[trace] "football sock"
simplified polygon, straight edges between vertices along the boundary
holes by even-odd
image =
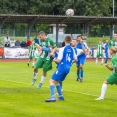
[[[62,81],[59,81],[59,83],[61,87],[62,90]]]
[[[77,70],[77,78],[79,78],[79,70]]]
[[[40,83],[43,83],[46,77],[42,76],[41,79]]]
[[[81,80],[82,77],[81,76],[82,70],[80,68],[79,73],[79,77]]]
[[[82,68],[81,70],[81,75],[82,79],[84,75],[84,70]]]
[[[104,59],[102,57],[102,65],[104,63]]]
[[[50,91],[51,97],[55,97],[54,88],[55,88],[54,85],[51,85],[50,87]]]
[[[34,65],[34,61],[32,65],[33,67]]]
[[[39,74],[34,72],[33,75],[33,79],[37,79],[37,74]]]
[[[98,60],[96,58],[96,64],[98,64]]]
[[[56,86],[57,91],[59,95],[59,97],[62,96],[62,92],[61,87],[59,84],[58,86]]]
[[[107,84],[103,83],[101,91],[101,96],[99,97],[104,98],[104,96],[106,92],[107,88]]]

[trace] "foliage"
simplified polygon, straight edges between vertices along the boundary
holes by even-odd
[[[51,15],[65,15],[65,13],[66,9],[70,8],[74,9],[75,15],[84,16],[82,15],[89,16],[112,16],[112,0],[77,0],[19,0],[1,0],[0,3],[1,7],[0,8],[0,14],[39,14],[46,15],[44,14]],[[20,29],[27,28],[27,25],[11,24],[10,25],[4,24],[4,28]],[[32,28],[39,29],[47,29],[47,33],[48,31],[47,25],[43,24],[37,24]],[[117,13],[116,5],[117,7],[117,1],[115,1],[115,17]],[[101,33],[102,32],[103,26],[101,26],[97,29],[99,29]],[[108,25],[106,28],[106,34],[108,34]],[[78,28],[83,29],[81,25],[79,25]],[[71,27],[74,29],[77,26],[75,25]],[[95,27],[91,27],[94,28],[91,30],[95,30]],[[93,31],[89,32],[92,34],[91,32]],[[68,31],[67,29],[66,31]],[[68,28],[69,30],[69,27]],[[94,34],[94,31],[93,32]]]

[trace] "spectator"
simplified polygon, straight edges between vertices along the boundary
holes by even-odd
[[[15,45],[16,47],[20,47],[20,41],[18,40],[16,40]]]
[[[15,40],[12,40],[11,38],[10,43],[10,47],[15,47]]]
[[[22,41],[20,45],[22,47],[26,47],[26,42],[24,41]]]
[[[38,40],[37,36],[35,36],[34,41],[35,43],[39,44],[39,40]]]
[[[32,42],[31,41],[29,38],[26,43],[26,47],[30,46]]]
[[[10,47],[10,38],[7,33],[6,36],[4,38],[4,46],[6,47]]]

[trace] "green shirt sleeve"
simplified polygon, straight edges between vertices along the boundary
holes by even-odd
[[[54,41],[50,39],[49,41],[51,46],[54,47],[56,47],[56,45]]]
[[[117,69],[117,57],[113,59],[112,62],[114,68]]]
[[[108,45],[110,49],[111,46],[115,46],[115,42],[114,39],[112,39],[108,42],[110,43]]]

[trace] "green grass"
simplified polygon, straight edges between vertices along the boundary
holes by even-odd
[[[98,97],[100,94],[101,86],[103,82],[106,78],[111,72],[107,70],[104,66],[100,64],[96,66],[95,63],[91,62],[86,62],[84,67],[85,71],[84,83],[76,82],[76,69],[75,64],[72,66],[71,71],[68,75],[66,79],[63,83],[63,85],[65,101],[59,101],[52,103],[46,103],[45,100],[46,99],[50,97],[49,86],[49,80],[52,74],[55,69],[55,64],[53,64],[53,68],[54,69],[49,72],[44,84],[40,90],[36,89],[36,87],[39,82],[42,73],[42,69],[39,69],[38,79],[34,86],[30,85],[32,78],[33,69],[31,67],[27,67],[26,63],[24,62],[1,62],[0,65],[0,117],[116,117],[117,107],[117,87],[116,85],[110,86],[109,84],[107,92],[105,96],[105,100],[101,101],[95,101],[94,99]]]
[[[108,39],[109,41],[110,37],[106,36],[108,37],[105,36],[104,38],[102,37],[88,37],[87,42],[89,47],[94,47],[98,44],[99,40],[103,40],[101,41]],[[26,42],[27,38],[28,37],[11,37],[11,39],[15,40],[13,39],[21,41],[25,40]],[[2,45],[1,40],[3,43],[4,38],[5,37],[0,37],[0,45]],[[35,37],[30,37],[31,40],[35,39],[33,38]]]

